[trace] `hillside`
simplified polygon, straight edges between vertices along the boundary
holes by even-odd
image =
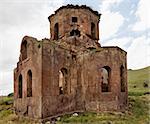
[[[128,82],[131,83],[138,83],[146,81],[150,81],[150,66],[142,69],[136,70],[128,70]]]
[[[149,96],[150,88],[150,67],[147,67],[142,69],[136,70],[128,70],[128,80],[129,100],[129,107],[127,111],[123,112],[114,112],[100,113],[98,114],[90,112],[84,113],[80,113],[72,115],[66,115],[62,117],[58,118],[56,124],[148,124],[150,121],[149,115],[150,101],[150,94]],[[27,118],[21,117],[19,117],[13,113],[13,109],[12,104],[13,100],[12,97],[2,97],[0,100],[0,124],[39,124],[38,122]],[[50,122],[46,123],[49,124],[49,123]],[[146,95],[144,94],[147,93]]]
[[[129,95],[132,95],[134,92],[134,96],[135,94],[137,95],[141,95],[146,92],[149,92],[149,88],[148,88],[150,85],[150,66],[148,67],[137,70],[128,70],[128,83]]]

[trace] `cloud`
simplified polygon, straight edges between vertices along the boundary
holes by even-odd
[[[124,50],[127,51],[127,50],[132,43],[133,39],[132,37],[124,37],[122,38],[115,38],[101,43],[102,46],[118,46]]]
[[[150,66],[150,58],[149,60],[150,54],[150,41],[146,36],[143,36],[139,37],[133,40],[133,41],[131,45],[128,49],[127,52],[128,50],[128,68],[137,69],[142,68],[148,66]]]
[[[100,6],[100,8],[102,12],[109,11],[113,5],[117,6],[124,0],[103,0]]]
[[[40,39],[47,37],[49,38],[49,25],[48,16],[52,14],[58,8],[62,5],[64,1],[62,0],[57,1],[51,0],[2,0],[4,1],[0,1],[0,16],[3,18],[0,18],[0,69],[0,96],[1,94],[5,95],[13,91],[13,70],[16,66],[17,61],[18,61],[20,49],[20,45],[22,38],[26,35],[32,36],[37,38]]]
[[[13,92],[13,71],[9,71],[7,72],[0,72],[0,81],[3,81],[1,82],[0,83],[0,95],[9,95],[7,94]]]
[[[139,0],[137,11],[136,10],[135,14],[138,20],[137,21],[133,26],[132,30],[135,31],[143,31],[147,29],[150,29],[150,16],[149,11],[150,13],[150,6],[149,8],[150,2],[149,0]]]
[[[102,14],[99,29],[100,27],[100,37],[101,41],[105,40],[113,36],[115,36],[115,35],[120,28],[123,24],[125,19],[124,18],[119,12],[115,12],[111,11],[111,7],[116,6],[116,7],[124,0],[103,0],[100,6],[100,11]]]
[[[99,28],[100,30],[100,39],[102,40],[106,40],[106,39],[111,37],[114,36],[115,36],[115,35],[122,25],[123,25],[124,21],[124,17],[120,14],[118,13],[120,12],[113,12],[107,11],[102,14]]]

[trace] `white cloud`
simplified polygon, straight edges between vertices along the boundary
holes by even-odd
[[[0,85],[0,95],[8,95],[9,92],[10,94],[13,90],[13,71],[8,71],[6,72],[0,72],[0,82],[1,80]]]
[[[140,0],[138,4],[138,7],[136,12],[135,13],[135,14],[138,19],[138,20],[133,26],[133,31],[143,31],[150,28],[150,12],[149,14],[150,10],[150,6],[149,8],[150,2],[149,0]]]
[[[128,47],[129,47],[133,40],[133,38],[131,37],[125,37],[121,38],[115,38],[111,40],[107,41],[106,41],[103,43],[102,41],[101,45],[104,46],[117,46],[121,48],[126,51],[127,51]]]
[[[101,41],[102,41],[113,36],[115,36],[115,32],[116,34],[117,32],[124,22],[125,19],[124,18],[119,12],[113,12],[111,11],[111,7],[119,5],[123,0],[103,0],[101,5],[100,6],[100,11],[102,14],[100,24],[100,37]]]
[[[124,17],[120,14],[117,12],[113,12],[107,11],[103,13],[102,14],[100,24],[99,29],[100,27],[100,39],[103,40],[104,40],[111,37],[111,36],[115,36],[115,32],[116,34],[117,32],[122,25],[123,25],[124,21]]]
[[[49,25],[48,16],[52,14],[58,8],[62,5],[64,1],[62,0],[57,1],[53,0],[4,0],[0,2],[0,52],[0,95],[3,94],[3,95],[13,91],[13,70],[16,66],[19,57],[20,45],[22,38],[26,35],[32,36],[37,38],[40,39],[47,37],[49,38]]]
[[[144,36],[140,36],[142,37],[139,37],[133,40],[133,41],[131,45],[128,49],[127,52],[128,50],[128,68],[137,69],[142,68],[148,66],[150,66],[150,57],[149,59],[150,55],[150,40]]]
[[[110,10],[110,9],[113,5],[117,6],[115,5],[119,5],[119,3],[120,3],[124,0],[103,0],[101,5],[100,6],[102,12]]]
[[[124,0],[103,0],[101,6],[100,4],[100,8],[101,12],[109,11],[111,8],[111,7],[115,5],[116,7]]]

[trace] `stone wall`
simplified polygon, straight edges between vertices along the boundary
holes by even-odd
[[[43,43],[42,70],[42,113],[43,117],[47,117],[58,114],[62,114],[64,112],[68,112],[77,110],[76,100],[77,80],[77,74],[76,63],[71,53],[71,51],[69,51],[54,43],[49,43],[45,41],[45,43]],[[66,88],[63,94],[60,94],[59,83],[59,71],[63,68],[67,69],[67,81]]]
[[[24,51],[22,54],[22,50],[21,48],[20,60],[17,64],[17,68],[14,71],[14,106],[17,113],[25,114],[26,116],[26,113],[29,117],[40,118],[41,116],[41,95],[42,74],[42,46],[40,46],[41,44],[34,38],[28,37],[24,37],[22,43],[25,42],[27,42],[26,48],[27,46],[26,53],[27,51],[27,56],[23,61],[22,57],[24,53]],[[32,73],[32,95],[31,97],[27,97],[27,74],[30,69]],[[22,75],[22,98],[19,98],[19,76]],[[21,43],[21,47],[22,49],[22,45]]]
[[[83,48],[80,52],[76,52],[74,56],[70,49],[65,49],[61,46],[61,42],[58,46],[58,42],[54,43],[48,42],[43,45],[43,64],[42,69],[43,75],[42,98],[42,102],[43,118],[51,116],[59,115],[64,114],[68,112],[81,111],[108,111],[119,110],[124,109],[127,105],[127,78],[125,78],[125,82],[126,82],[125,86],[126,88],[125,92],[121,92],[120,83],[120,69],[121,65],[125,66],[126,70],[126,52],[117,47],[100,47],[96,49],[89,49]],[[111,69],[110,87],[110,92],[102,92],[101,87],[101,74],[98,70],[105,66],[109,66]],[[67,92],[64,94],[59,94],[59,71],[62,68],[66,68],[68,71],[68,77]]]
[[[126,67],[126,52],[117,47],[104,47],[106,48],[101,48],[92,50],[80,56],[81,60],[80,59],[80,63],[82,66],[81,73],[82,91],[84,95],[83,96],[86,102],[86,110],[93,110],[97,109],[97,111],[101,111],[110,110],[108,111],[115,110],[119,110],[120,108],[121,103],[126,101],[127,99],[127,78],[126,78],[125,79],[126,84],[125,85],[126,89],[125,92],[121,92],[120,83],[120,69],[121,65],[124,65],[125,67],[125,77],[126,77],[126,73],[127,72]],[[101,72],[99,72],[99,69],[103,68],[105,66],[109,66],[111,70],[110,77],[110,91],[108,92],[102,92],[101,85]],[[124,108],[126,105],[128,104],[124,104]]]

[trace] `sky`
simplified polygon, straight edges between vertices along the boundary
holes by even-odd
[[[23,37],[26,35],[34,37],[40,40],[46,38],[50,38],[50,36],[48,16],[54,13],[54,11],[63,5],[71,4],[75,4],[81,5],[83,4],[88,6],[102,14],[99,26],[100,34],[100,38],[99,43],[103,46],[118,46],[127,52],[127,59],[128,69],[136,69],[143,68],[150,65],[150,32],[149,34],[150,28],[150,16],[148,12],[150,12],[150,0],[0,0],[0,95],[6,95],[9,93],[13,92],[13,69],[15,68],[19,58],[20,50],[20,45]]]

